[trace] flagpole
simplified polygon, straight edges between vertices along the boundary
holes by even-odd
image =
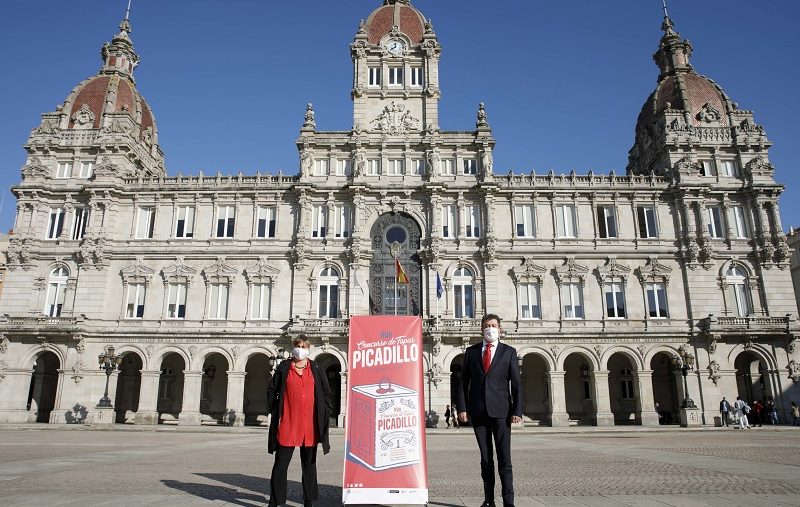
[[[396,274],[395,272],[394,289],[394,313],[395,317],[397,315],[398,293],[397,287],[398,283],[398,272],[397,265],[398,261],[396,257],[395,258],[395,268]]]

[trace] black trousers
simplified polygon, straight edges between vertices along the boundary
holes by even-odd
[[[275,453],[275,459],[270,479],[270,499],[268,505],[272,507],[285,504],[287,500],[287,470],[296,447],[285,447],[278,444]],[[318,500],[318,488],[316,462],[317,446],[300,447],[300,453],[302,473],[302,482],[304,497],[304,503],[312,502]]]
[[[501,492],[504,506],[514,506],[513,476],[512,469],[510,440],[511,434],[510,420],[503,418],[499,419],[482,416],[471,418],[474,432],[478,443],[481,457],[481,474],[484,485],[484,496],[486,501],[494,502],[495,471],[493,451],[493,443],[496,448],[498,468],[501,485]]]

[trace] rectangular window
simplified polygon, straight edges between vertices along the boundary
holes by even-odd
[[[268,284],[254,284],[252,288],[251,315],[252,319],[269,319],[271,314],[269,314],[271,295],[271,286]]]
[[[538,283],[521,283],[518,288],[518,297],[520,306],[520,310],[519,314],[521,319],[541,319],[540,300],[540,292]]]
[[[48,289],[47,300],[44,314],[50,317],[59,317],[62,311],[65,300],[65,289],[66,287],[65,282],[50,283]]]
[[[736,306],[737,316],[742,317],[746,317],[752,313],[752,308],[750,304],[750,298],[748,293],[746,283],[734,283],[732,286],[734,297],[734,301]]]
[[[316,159],[314,167],[314,176],[324,176],[328,175],[329,167],[329,159]]]
[[[563,309],[563,318],[568,319],[584,319],[584,310],[582,298],[582,289],[579,283],[565,283],[561,285],[561,294]]]
[[[93,173],[93,162],[89,162],[83,161],[80,165],[79,177],[87,179],[91,177]]]
[[[423,67],[411,67],[411,87],[420,87],[424,86],[423,77]]]
[[[179,206],[177,210],[175,230],[175,238],[193,238],[193,233],[195,208],[191,206]]]
[[[388,170],[387,174],[392,175],[400,175],[404,174],[404,159],[388,159]]]
[[[556,209],[557,235],[562,238],[576,238],[576,222],[575,209],[574,205],[557,205]]]
[[[722,220],[720,208],[716,206],[707,207],[707,218],[708,222],[707,225],[709,237],[719,239],[723,238]]]
[[[150,207],[141,207],[137,209],[135,234],[135,238],[140,239],[148,239],[153,238],[155,215],[155,209]]]
[[[734,206],[732,207],[734,219],[736,227],[736,237],[739,239],[745,239],[749,238],[749,230],[745,216],[744,208],[741,206]]]
[[[724,174],[730,177],[739,177],[739,170],[737,162],[734,160],[726,160],[722,162],[723,166]]]
[[[640,238],[657,238],[658,234],[656,222],[655,208],[652,206],[638,206],[637,213],[639,232]]]
[[[403,67],[388,67],[389,80],[388,85],[398,87],[403,85]]]
[[[231,205],[226,206],[218,206],[217,211],[217,217],[216,238],[234,238],[235,222],[235,208]]]
[[[463,174],[468,175],[477,175],[477,159],[464,159],[463,162]]]
[[[371,87],[381,87],[381,67],[369,67],[369,76],[368,85]]]
[[[174,283],[168,285],[167,319],[184,319],[186,314],[187,284]]]
[[[48,221],[47,235],[47,239],[58,239],[62,235],[63,230],[65,211],[61,208],[51,208]]]
[[[422,159],[411,159],[411,170],[410,174],[423,176],[425,173],[425,161]]]
[[[442,238],[455,238],[456,213],[456,207],[453,205],[444,205],[442,208]]]
[[[58,164],[56,178],[70,178],[72,175],[73,163],[69,162],[62,162]]]
[[[351,175],[352,171],[352,160],[348,158],[349,159],[341,159],[337,160],[336,171],[336,175],[341,176],[347,176]]]
[[[275,236],[276,223],[275,212],[275,207],[267,206],[259,206],[257,213],[257,238],[274,238]]]
[[[85,234],[90,214],[89,209],[81,207],[76,207],[74,210],[74,217],[70,236],[72,240],[79,240],[83,238]]]
[[[369,159],[367,166],[367,175],[379,175],[381,171],[381,159]]]
[[[646,287],[648,310],[650,318],[668,318],[666,293],[664,284],[658,283],[648,283]]]
[[[474,318],[473,291],[472,285],[468,284],[456,284],[454,287],[454,318]]]
[[[334,284],[324,284],[319,286],[319,307],[318,318],[338,318],[338,285]]]
[[[334,231],[334,236],[337,238],[347,238],[350,236],[351,222],[351,209],[349,205],[343,204],[337,204],[334,209],[335,216]]]
[[[208,315],[208,319],[226,319],[228,314],[228,285],[220,283],[210,284],[210,299]]]
[[[708,159],[699,161],[701,162],[701,176],[717,176],[716,164],[714,160]]]
[[[598,234],[600,238],[618,238],[617,234],[615,210],[614,206],[610,205],[604,205],[602,206],[598,206],[597,210],[598,228]]]
[[[480,237],[480,208],[476,205],[465,206],[465,236],[471,238],[476,238]]]
[[[606,310],[606,316],[610,318],[626,318],[624,293],[622,289],[622,285],[618,283],[608,283],[604,285],[604,291]]]
[[[455,175],[455,159],[441,159],[441,169],[442,175]]]
[[[516,236],[523,238],[531,238],[535,237],[535,210],[534,205],[526,204],[524,205],[515,205],[515,212]]]
[[[326,237],[327,221],[327,205],[314,205],[312,213],[312,238],[322,238]]]
[[[133,284],[128,286],[128,290],[126,308],[126,318],[131,319],[139,319],[143,318],[145,303],[145,293],[146,289],[144,284]]]

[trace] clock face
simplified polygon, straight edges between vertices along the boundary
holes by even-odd
[[[405,49],[403,41],[393,39],[388,42],[387,47],[387,52],[394,56],[398,56],[402,54]]]

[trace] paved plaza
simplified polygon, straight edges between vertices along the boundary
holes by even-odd
[[[637,428],[600,431],[596,428],[555,430],[544,428],[515,432],[512,438],[517,506],[548,505],[713,505],[717,506],[800,505],[800,428],[764,428],[745,430],[711,428],[688,430],[676,428],[648,431]],[[266,432],[253,429],[209,428],[203,431],[169,427],[100,430],[83,427],[28,426],[0,430],[0,504],[7,506],[58,505],[265,505],[271,457],[266,454]],[[479,506],[482,500],[477,448],[470,429],[432,431],[428,436],[428,450],[431,506]],[[319,507],[340,505],[344,436],[339,430],[331,438],[332,452],[318,458],[321,492]],[[290,468],[289,505],[302,505],[298,456]]]

